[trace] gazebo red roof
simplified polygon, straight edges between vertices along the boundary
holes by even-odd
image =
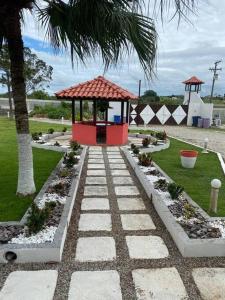
[[[58,99],[88,99],[93,100],[91,99],[114,100],[128,100],[132,99],[133,100],[138,98],[133,94],[106,79],[102,76],[98,76],[98,77],[94,79],[71,87],[67,89],[65,89],[56,93],[55,94]]]
[[[185,81],[182,82],[185,84],[191,84],[195,85],[200,84],[204,84],[204,82],[196,77],[197,76],[192,76],[192,77]]]

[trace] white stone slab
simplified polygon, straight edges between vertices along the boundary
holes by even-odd
[[[113,270],[109,270],[105,271],[83,271],[75,272],[72,274],[69,292],[69,300],[122,300],[121,288],[120,287],[120,280],[118,272]]]
[[[0,293],[0,299],[3,300],[46,300],[52,300],[53,298],[56,285],[57,281],[58,273],[56,270],[42,270],[38,271],[15,271],[9,274],[9,275]]]
[[[175,268],[159,268],[155,269],[139,269],[132,271],[132,274],[135,286],[137,298],[139,300],[187,300],[188,296],[182,281],[178,272]]]
[[[83,262],[94,261],[111,261],[115,259],[116,257],[116,253],[115,242],[113,238],[111,237],[87,237],[83,238],[79,238],[78,240],[75,259],[77,261]]]
[[[108,190],[107,186],[85,186],[84,191],[84,196],[101,196],[101,195],[103,196],[108,195]]]
[[[124,159],[120,158],[122,159],[116,158],[109,158],[109,163],[119,164],[123,164],[124,163]]]
[[[156,229],[156,228],[151,218],[148,214],[121,214],[121,218],[122,226],[124,230],[151,230]]]
[[[143,200],[140,198],[118,198],[117,200],[119,208],[119,210],[145,210],[145,206]]]
[[[197,268],[193,270],[192,274],[195,282],[200,292],[202,299],[207,300],[224,300],[225,298],[225,268]]]
[[[121,154],[120,151],[116,151],[112,152],[113,151],[107,151],[107,155],[120,155]]]
[[[80,231],[111,231],[112,227],[111,219],[111,215],[109,214],[98,214],[88,213],[86,214],[81,214],[80,217],[78,229]]]
[[[130,175],[130,174],[128,170],[111,170],[112,177],[113,176],[125,176]]]
[[[89,155],[102,155],[103,154],[102,151],[89,151]]]
[[[87,170],[87,176],[106,176],[106,171],[102,169],[103,170],[98,170],[95,169],[91,170]]]
[[[110,151],[108,152],[120,151],[120,148],[116,146],[110,146],[112,147],[107,147],[107,152]]]
[[[93,154],[89,154],[89,158],[94,159],[103,159],[103,155],[98,154],[100,155]]]
[[[112,169],[126,169],[127,168],[126,165],[121,163],[122,164],[109,164],[111,170]]]
[[[107,183],[106,181],[106,177],[86,177],[86,184],[91,185],[103,185]]]
[[[159,259],[167,257],[169,254],[168,250],[166,246],[161,238],[157,236],[126,236],[126,240],[129,252],[130,258],[135,259]]]
[[[139,192],[136,186],[115,186],[115,192],[117,196],[124,196],[135,195],[139,195]]]
[[[131,177],[113,177],[113,183],[116,185],[133,184],[131,185],[135,184],[134,183]]]
[[[89,149],[89,151],[101,151],[102,149],[102,147],[100,146],[90,146]]]
[[[90,158],[88,160],[88,164],[104,164],[104,159]]]
[[[88,164],[88,169],[105,169],[105,164]]]
[[[108,154],[108,158],[110,159],[114,158],[118,159],[122,159],[122,156],[119,154]]]
[[[82,200],[81,209],[82,210],[109,210],[109,200],[106,198],[85,198]]]

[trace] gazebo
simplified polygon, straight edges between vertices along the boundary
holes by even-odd
[[[98,76],[97,78],[60,91],[55,94],[58,99],[71,100],[72,104],[72,139],[77,141],[81,144],[90,145],[102,144],[107,145],[122,145],[127,143],[128,137],[129,104],[129,100],[134,100],[138,98],[133,94],[106,79],[102,76]],[[83,121],[83,104],[84,100],[93,102],[92,110],[93,119],[88,121]],[[79,101],[80,120],[75,120],[75,101]],[[104,111],[102,120],[98,119],[97,115],[99,106],[102,106]]]

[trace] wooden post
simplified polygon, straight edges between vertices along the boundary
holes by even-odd
[[[93,120],[96,125],[97,115],[97,105],[96,100],[93,100]]]
[[[107,107],[105,114],[105,120],[107,123],[108,119],[108,109]]]
[[[124,110],[124,101],[122,101],[121,104],[121,124],[123,124]]]
[[[83,121],[83,109],[82,100],[80,100],[80,121]]]
[[[73,98],[72,103],[72,124],[76,123],[75,122],[75,101]]]

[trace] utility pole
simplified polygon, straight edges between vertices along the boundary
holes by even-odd
[[[221,63],[221,59],[220,61],[216,61],[214,64],[214,68],[210,68],[209,70],[213,72],[213,79],[212,83],[211,96],[210,102],[212,101],[214,90],[215,80],[219,79],[218,78],[218,74],[217,71],[222,71],[222,68],[217,68],[218,64]]]
[[[141,80],[139,80],[138,93],[138,104],[140,103],[139,100],[140,102],[141,88]]]

